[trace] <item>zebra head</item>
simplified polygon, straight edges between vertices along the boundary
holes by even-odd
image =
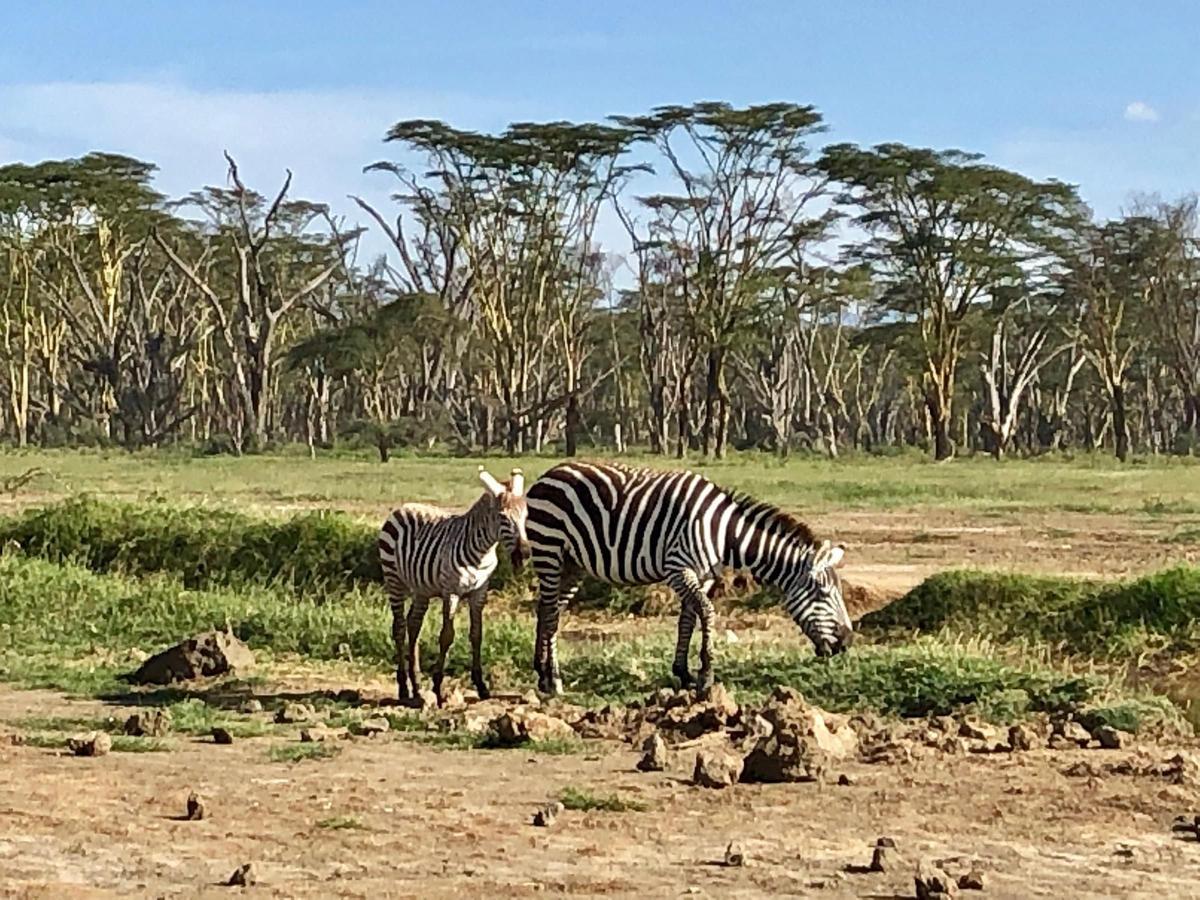
[[[514,570],[519,570],[530,555],[530,545],[526,532],[527,506],[524,490],[524,477],[521,469],[513,468],[509,481],[501,483],[481,465],[478,470],[480,479],[497,504],[499,537],[509,554]]]
[[[809,565],[800,569],[798,578],[786,590],[786,608],[813,644],[818,656],[828,657],[845,651],[853,642],[853,627],[843,598],[841,580],[837,570],[844,556],[844,548],[825,542],[813,549]]]

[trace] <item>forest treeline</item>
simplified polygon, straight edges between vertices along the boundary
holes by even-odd
[[[722,456],[729,447],[836,454],[917,445],[942,460],[957,452],[1022,453],[1104,448],[1115,453],[1192,453],[1200,430],[1200,259],[1196,199],[1137,199],[1121,218],[1098,222],[1066,182],[1042,181],[987,164],[978,154],[889,144],[868,148],[824,141],[822,116],[809,105],[698,103],[595,123],[515,123],[499,134],[480,134],[427,120],[399,122],[385,136],[393,159],[366,167],[395,186],[391,207],[356,203],[388,254],[366,259],[362,229],[291,193],[291,175],[259,191],[246,186],[231,156],[227,183],[171,200],[155,190],[153,163],[107,153],[0,167],[0,433],[11,445],[116,445],[133,448],[185,442],[215,452],[247,452],[298,440],[315,448],[353,439],[387,453],[397,447],[575,453],[585,448]],[[597,233],[628,235],[622,247],[602,247]]]

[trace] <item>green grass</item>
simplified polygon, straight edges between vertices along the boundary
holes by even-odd
[[[888,457],[847,454],[837,461],[797,454],[785,461],[764,454],[735,453],[723,461],[688,460],[685,464],[725,484],[812,515],[845,509],[965,509],[973,512],[1043,510],[1090,513],[1134,513],[1162,517],[1200,509],[1200,467],[1193,458],[1158,457],[1123,466],[1104,454],[1081,454],[1073,458],[1054,455],[1028,460],[1011,459],[998,463],[986,457],[963,458],[938,466],[919,453],[908,452]],[[313,461],[295,453],[266,456],[198,458],[174,452],[56,451],[32,450],[0,454],[0,477],[9,477],[36,465],[53,474],[28,488],[57,499],[83,491],[135,500],[162,500],[277,513],[282,509],[318,506],[348,510],[374,526],[398,502],[411,500],[463,506],[479,495],[475,471],[479,458],[397,457],[387,464],[380,464],[368,454],[324,453]],[[485,460],[497,474],[517,464],[534,478],[555,462],[551,457]],[[635,455],[624,459],[635,464],[677,468],[679,461]]]
[[[600,811],[620,813],[645,811],[648,807],[644,802],[622,797],[616,794],[601,795],[586,789],[569,786],[560,791],[559,800],[567,810],[578,811]]]
[[[165,752],[171,749],[170,743],[158,738],[129,736],[117,734],[111,737],[111,752],[133,753],[150,752]],[[56,732],[28,734],[25,738],[25,745],[50,749],[62,749],[66,747],[68,739],[71,735]]]
[[[269,759],[273,762],[281,762],[294,763],[309,760],[329,759],[337,756],[341,751],[341,747],[328,741],[318,743],[302,743],[273,746],[268,753]]]
[[[317,660],[336,660],[340,643],[352,645],[357,662],[389,673],[393,664],[386,608],[357,594],[326,604],[299,603],[289,591],[265,588],[188,591],[169,579],[98,575],[80,567],[7,555],[0,557],[0,678],[101,697],[128,695],[129,688],[117,679],[122,667],[112,663],[97,666],[88,662],[100,649],[111,656],[136,648],[157,648],[199,630],[226,623],[264,656],[286,652]],[[780,684],[796,686],[815,703],[839,711],[868,710],[890,715],[917,716],[969,708],[988,718],[1003,722],[1032,711],[1094,705],[1117,695],[1113,683],[1097,676],[1081,676],[1028,659],[1011,659],[995,645],[931,637],[890,646],[862,644],[849,653],[827,661],[816,658],[800,636],[783,644],[723,646],[716,660],[718,677],[745,698],[761,697]],[[629,701],[668,683],[674,633],[668,620],[637,636],[599,643],[562,641],[563,676],[575,699],[587,703]],[[490,615],[486,622],[485,663],[496,688],[522,690],[531,687],[532,616]],[[208,731],[219,715],[197,700],[170,707],[182,730]],[[449,657],[449,674],[465,674],[469,667],[469,642],[460,639]],[[396,730],[416,730],[417,724],[405,713],[394,713]],[[432,654],[437,628],[426,625],[423,652]],[[445,742],[470,741],[474,738],[446,737]]]
[[[360,821],[357,817],[351,816],[336,816],[316,821],[316,827],[328,830],[369,830],[367,826]]]
[[[1084,655],[1106,661],[1133,661],[1143,654],[1163,652],[1179,653],[1200,649],[1200,568],[1180,566],[1128,581],[1111,583],[1065,578],[967,571],[942,572],[929,578],[903,598],[862,619],[864,630],[908,629],[934,633],[941,630],[985,636],[1000,642],[1026,641],[1056,647],[1072,655]]]

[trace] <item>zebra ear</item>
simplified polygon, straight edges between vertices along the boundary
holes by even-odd
[[[845,552],[845,548],[841,545],[836,545],[829,550],[825,565],[828,568],[837,568],[842,564]]]
[[[844,554],[844,548],[840,545],[834,546],[828,541],[824,541],[815,552],[812,567],[814,571],[822,570],[828,568],[835,568],[841,564]]]
[[[504,487],[498,480],[487,471],[483,465],[480,465],[478,470],[480,480],[483,484],[493,496],[498,496],[504,492]]]
[[[511,473],[510,490],[511,494],[518,497],[523,494],[524,486],[524,477],[521,468],[513,468]]]

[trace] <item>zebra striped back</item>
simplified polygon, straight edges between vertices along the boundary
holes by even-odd
[[[646,584],[664,581],[683,570],[692,570],[702,583],[708,583],[724,568],[748,568],[758,580],[783,590],[785,607],[822,655],[839,652],[849,645],[852,630],[835,567],[841,561],[842,549],[818,543],[808,527],[777,507],[740,493],[725,491],[706,478],[693,472],[638,469],[608,463],[568,462],[551,469],[528,490],[528,527],[534,568],[540,573],[558,571],[565,563],[579,568],[584,573],[616,584]]]

